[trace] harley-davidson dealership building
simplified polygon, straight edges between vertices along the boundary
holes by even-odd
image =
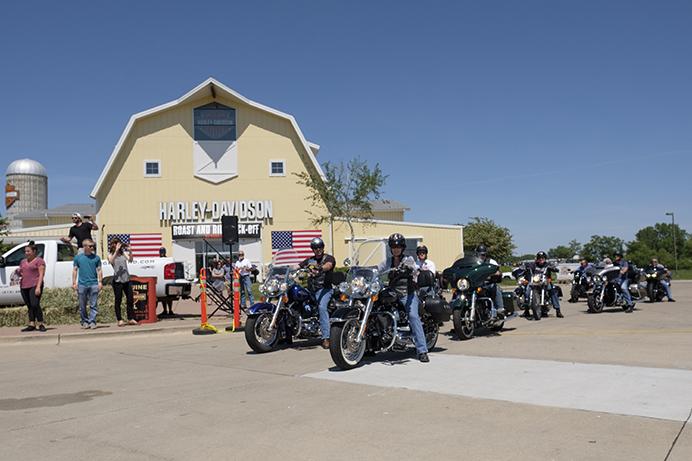
[[[100,247],[105,246],[109,235],[145,236],[139,245],[163,246],[170,256],[190,262],[198,268],[215,254],[205,241],[226,254],[230,248],[221,244],[221,216],[238,216],[239,244],[248,259],[259,265],[269,264],[276,249],[291,248],[305,253],[307,243],[314,235],[320,235],[339,263],[349,256],[350,234],[347,224],[336,216],[331,224],[316,226],[311,224],[310,204],[306,187],[298,183],[294,173],[306,172],[315,177],[324,177],[318,161],[319,146],[306,140],[295,119],[290,115],[246,98],[213,78],[209,78],[178,99],[133,115],[126,126],[91,193],[96,202]],[[393,232],[405,234],[411,247],[421,243],[427,245],[439,269],[449,266],[462,251],[462,226],[404,222],[405,206],[395,201],[384,200],[374,203],[374,224],[356,223],[356,242],[368,239],[384,239]]]

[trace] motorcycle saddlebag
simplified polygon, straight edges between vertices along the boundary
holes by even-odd
[[[516,309],[516,300],[514,292],[510,291],[502,291],[503,304],[506,314],[512,314]]]
[[[434,319],[438,322],[445,322],[450,320],[452,312],[450,305],[442,297],[436,296],[425,299],[424,304],[424,309],[433,316]]]

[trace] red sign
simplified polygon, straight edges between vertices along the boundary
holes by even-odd
[[[15,186],[7,182],[6,187],[5,206],[8,210],[16,201],[19,197],[19,193],[16,189]]]

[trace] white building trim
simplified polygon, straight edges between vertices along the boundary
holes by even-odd
[[[197,97],[209,87],[215,87],[220,90],[250,106],[272,114],[289,121],[296,132],[311,163],[320,176],[325,180],[325,176],[315,157],[320,145],[310,143],[306,140],[295,119],[292,115],[277,110],[254,101],[247,98],[221,83],[212,77],[209,78],[178,99],[132,115],[119,139],[97,181],[90,194],[91,198],[96,198],[108,174],[120,152],[136,121],[140,119],[174,107],[184,103],[193,98]]]

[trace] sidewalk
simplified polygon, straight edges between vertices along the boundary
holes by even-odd
[[[191,299],[174,302],[173,311],[177,317],[161,319],[156,322],[137,325],[118,327],[117,323],[97,324],[97,329],[83,329],[78,325],[46,325],[47,331],[20,332],[23,327],[0,327],[0,344],[18,344],[30,342],[36,342],[58,344],[66,340],[92,338],[111,338],[115,336],[120,336],[136,334],[148,334],[171,333],[186,331],[191,331],[200,325],[200,305]],[[232,319],[225,312],[219,311],[208,322],[221,330],[232,324]],[[209,306],[208,314],[212,313],[215,307]]]

